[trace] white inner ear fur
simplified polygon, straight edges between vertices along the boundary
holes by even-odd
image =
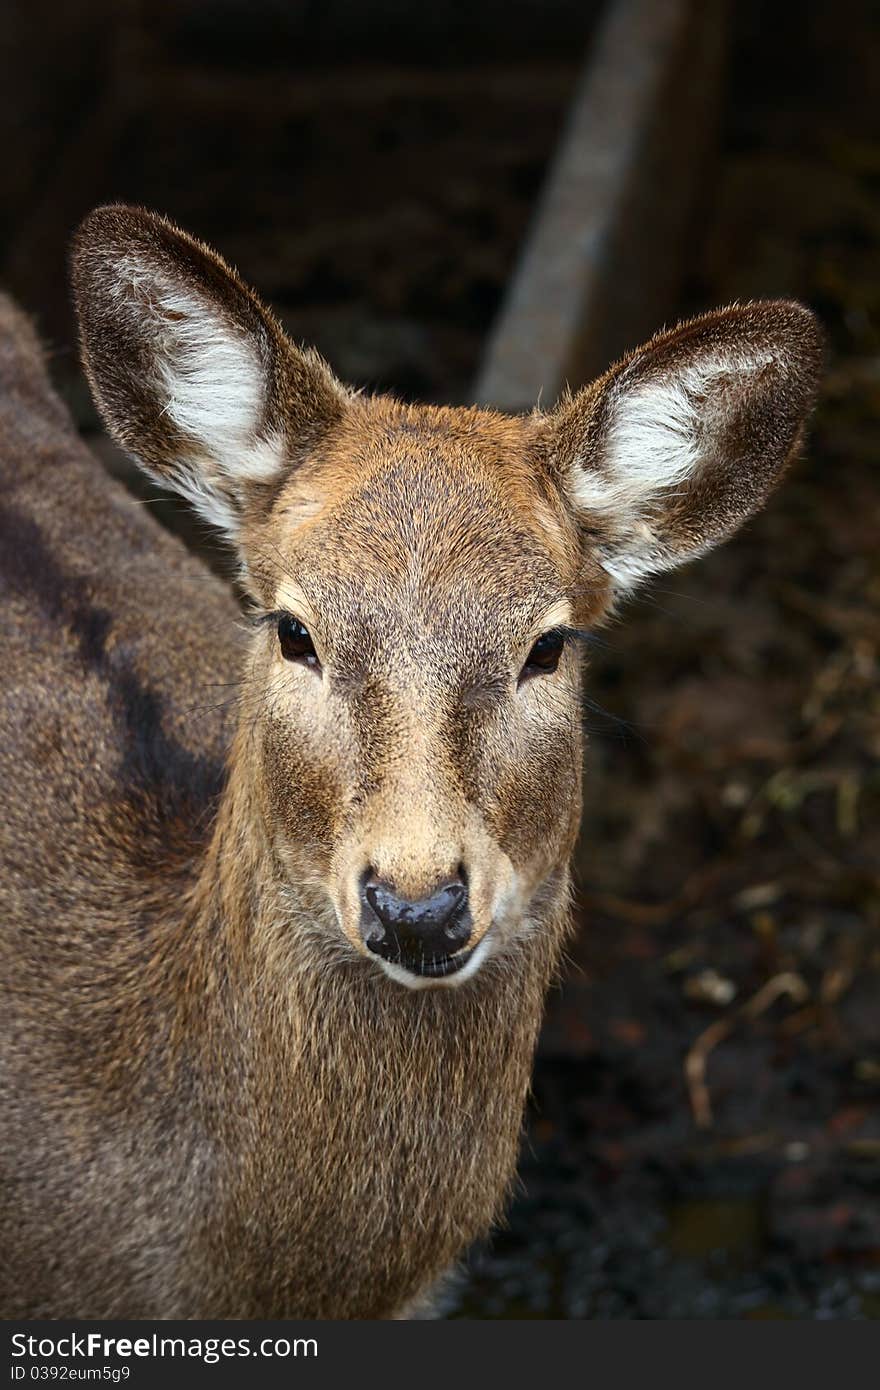
[[[161,410],[193,444],[177,462],[175,485],[209,522],[233,534],[239,522],[234,500],[237,485],[250,481],[269,481],[284,462],[284,441],[278,434],[260,435],[265,399],[265,377],[256,342],[233,326],[207,299],[170,282],[147,265],[128,263],[120,269],[120,297],[138,322],[138,330],[150,346]]]
[[[696,475],[711,459],[706,446],[718,438],[728,390],[736,388],[736,378],[761,370],[774,360],[770,352],[753,355],[705,356],[662,377],[634,386],[628,385],[626,371],[611,388],[610,419],[598,467],[586,467],[578,457],[570,474],[570,494],[577,507],[605,515],[622,540],[602,558],[603,567],[620,586],[627,588],[667,565],[650,524],[651,504],[674,498],[672,490]]]

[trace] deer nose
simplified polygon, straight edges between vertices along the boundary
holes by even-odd
[[[361,934],[368,949],[385,960],[421,975],[441,975],[449,972],[450,959],[465,946],[470,937],[473,925],[468,900],[468,890],[463,870],[451,881],[444,884],[428,897],[416,900],[401,897],[390,884],[379,879],[372,870],[368,870],[361,885]]]

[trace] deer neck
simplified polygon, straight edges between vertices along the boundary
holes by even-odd
[[[391,980],[338,941],[305,890],[285,882],[261,821],[256,790],[235,762],[198,887],[201,938],[214,941],[211,991],[222,1026],[216,1030],[208,1076],[226,1076],[234,1102],[213,1111],[234,1170],[225,1180],[241,1216],[239,1286],[254,1289],[256,1264],[247,1252],[270,1249],[293,1281],[301,1277],[312,1240],[315,1263],[325,1269],[338,1253],[352,1298],[351,1315],[374,1316],[390,1309],[401,1287],[415,1291],[427,1260],[439,1270],[495,1218],[515,1169],[520,1127],[544,996],[565,928],[564,887],[533,938],[502,962],[490,961],[463,987],[411,991]],[[272,1298],[321,1317],[320,1282],[273,1289]],[[380,1244],[391,1264],[377,1275],[375,1251]],[[423,1234],[418,1252],[406,1235],[415,1229]],[[222,970],[215,964],[219,942],[225,958]],[[266,1310],[257,1291],[251,1307]]]

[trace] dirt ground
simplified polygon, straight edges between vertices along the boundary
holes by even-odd
[[[876,461],[880,402],[880,132],[872,102],[878,41],[866,5],[849,0],[837,6],[794,6],[746,7],[732,58],[720,150],[682,311],[764,294],[799,295],[819,311],[829,335],[829,372],[807,454],[765,513],[723,551],[651,590],[597,646],[591,663],[586,813],[580,863],[580,927],[562,988],[551,1001],[537,1069],[519,1190],[506,1229],[473,1256],[450,1309],[457,1316],[601,1318],[880,1317],[880,691],[880,491]]]

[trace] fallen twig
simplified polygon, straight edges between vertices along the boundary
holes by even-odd
[[[809,997],[809,988],[801,976],[791,971],[785,971],[771,978],[734,1013],[713,1023],[699,1035],[687,1054],[684,1067],[690,1102],[696,1125],[702,1129],[711,1128],[713,1121],[711,1100],[706,1078],[707,1063],[711,1052],[745,1019],[754,1019],[785,994],[797,1004],[804,1004]]]

